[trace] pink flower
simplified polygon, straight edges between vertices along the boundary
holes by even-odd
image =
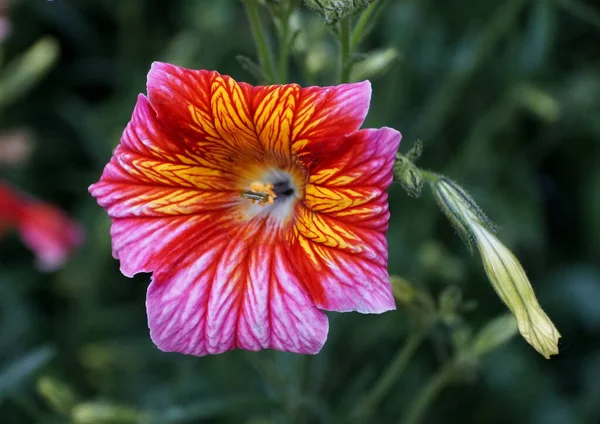
[[[237,348],[252,350],[267,348],[303,353],[317,353],[322,347],[328,334],[328,321],[324,311],[379,313],[395,308],[387,270],[387,245],[385,237],[389,216],[386,191],[392,180],[392,169],[401,134],[389,128],[359,130],[368,111],[371,91],[369,82],[328,87],[300,87],[296,84],[255,87],[211,71],[195,71],[155,62],[148,76],[148,97],[139,95],[133,116],[99,182],[90,187],[90,192],[110,215],[113,255],[121,261],[121,271],[128,277],[140,272],[153,272],[146,303],[151,337],[160,349],[196,355],[214,354]]]
[[[72,250],[79,246],[83,239],[81,230],[77,224],[57,208],[34,199],[28,198],[0,182],[0,235],[11,228],[16,228],[19,232],[24,243],[36,254],[38,267],[44,271],[52,271],[58,269],[67,259]]]

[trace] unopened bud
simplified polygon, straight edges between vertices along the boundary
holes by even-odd
[[[461,290],[455,286],[449,286],[439,295],[439,310],[441,318],[447,325],[452,325],[457,324],[460,320],[459,309],[462,304],[463,299]]]
[[[401,305],[406,306],[410,305],[414,300],[416,296],[417,292],[416,290],[408,281],[401,277],[397,276],[390,276],[390,281],[392,288],[393,293],[395,298]]]
[[[516,317],[519,330],[528,343],[547,359],[552,355],[558,354],[558,341],[560,334],[539,304],[526,274],[517,258],[492,234],[484,227],[478,223],[474,223],[473,228],[479,251],[481,255],[486,273],[496,292]]]
[[[396,162],[394,166],[394,173],[402,186],[410,196],[419,198],[421,195],[424,181],[421,172],[417,166],[416,166],[404,156],[398,154]]]
[[[328,25],[333,25],[340,19],[347,16],[350,16],[359,11],[369,6],[374,0],[305,0],[306,6],[314,10],[322,15]]]
[[[458,233],[465,242],[471,251],[474,238],[472,224],[477,222],[484,226],[492,232],[495,232],[495,227],[468,193],[460,186],[451,180],[441,175],[438,180],[433,184],[434,195],[440,208],[455,228]]]
[[[395,299],[398,301],[399,306],[410,312],[419,318],[423,322],[431,321],[435,315],[435,305],[433,300],[429,294],[412,285],[405,278],[393,275],[389,277]]]
[[[479,207],[464,189],[445,177],[441,177],[433,183],[434,193],[441,208],[457,230],[469,244],[474,242],[479,250],[487,276],[498,295],[516,317],[519,330],[528,343],[546,358],[558,353],[558,341],[560,335],[548,317],[541,308],[536,298],[531,285],[521,265],[514,255],[493,235],[494,228],[488,219]]]

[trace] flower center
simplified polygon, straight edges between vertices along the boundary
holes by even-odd
[[[255,180],[251,180],[246,183],[246,189],[241,191],[241,198],[249,200],[244,209],[246,217],[251,217],[261,214],[266,213],[272,218],[280,222],[284,222],[291,217],[293,209],[293,205],[302,194],[303,186],[301,175],[293,170],[284,170],[275,168],[258,174],[259,179]]]
[[[250,184],[250,189],[242,192],[242,197],[249,199],[251,203],[258,202],[259,205],[263,206],[267,204],[274,204],[275,198],[277,198],[277,194],[273,191],[274,185],[269,183],[264,183],[257,181],[255,181]]]

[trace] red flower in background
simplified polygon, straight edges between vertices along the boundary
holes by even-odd
[[[379,313],[395,308],[387,271],[387,246],[385,237],[389,216],[386,190],[392,182],[392,169],[401,134],[390,128],[359,130],[368,110],[371,90],[368,82],[330,87],[300,87],[296,84],[255,87],[211,71],[194,71],[156,62],[148,75],[148,97],[139,95],[133,116],[99,182],[89,190],[110,215],[113,255],[121,261],[121,271],[128,277],[140,272],[154,272],[146,301],[151,338],[163,350],[198,355],[223,352],[235,348],[254,350],[265,348],[304,353],[318,353],[328,336],[328,319],[322,310]]]
[[[72,250],[79,246],[82,241],[82,232],[78,225],[59,209],[53,206],[25,196],[4,184],[0,183],[0,235],[13,228],[17,229],[23,241],[37,256],[37,264],[41,270],[52,271],[58,268],[65,262]]]

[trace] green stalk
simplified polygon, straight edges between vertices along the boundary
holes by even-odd
[[[392,361],[386,368],[374,386],[352,412],[352,417],[361,418],[367,417],[378,405],[389,391],[405,370],[408,363],[424,339],[430,327],[427,325],[423,325],[412,332],[406,341],[401,347]]]
[[[275,69],[273,57],[267,41],[266,32],[260,14],[256,0],[244,0],[243,2],[256,46],[261,68],[268,83],[274,82],[275,74]]]
[[[289,2],[283,7],[283,11],[280,18],[280,26],[281,24],[280,33],[279,51],[278,64],[278,82],[282,84],[288,83],[287,82],[288,62],[290,42],[289,37],[289,31],[290,27],[289,22],[291,13],[293,9],[293,2]]]
[[[451,382],[454,377],[459,364],[458,360],[454,359],[446,363],[442,369],[430,379],[427,383],[419,392],[415,400],[411,405],[406,414],[399,420],[399,424],[418,424],[420,423],[428,408],[445,387]]]
[[[366,34],[373,28],[382,12],[386,7],[389,0],[378,0],[369,6],[361,15],[352,32],[351,41],[351,48],[355,48],[362,40]]]
[[[349,81],[349,77],[351,65],[351,44],[350,17],[345,17],[340,20],[339,36],[340,48],[340,68],[339,83],[345,83]]]
[[[436,90],[420,118],[414,126],[415,132],[423,139],[428,139],[435,136],[438,130],[443,126],[450,115],[452,108],[463,93],[471,79],[485,61],[494,51],[499,42],[503,40],[517,22],[521,12],[529,2],[528,0],[508,0],[500,5],[476,42],[472,55],[473,59],[471,65],[465,69],[451,69],[445,77],[438,90]]]

